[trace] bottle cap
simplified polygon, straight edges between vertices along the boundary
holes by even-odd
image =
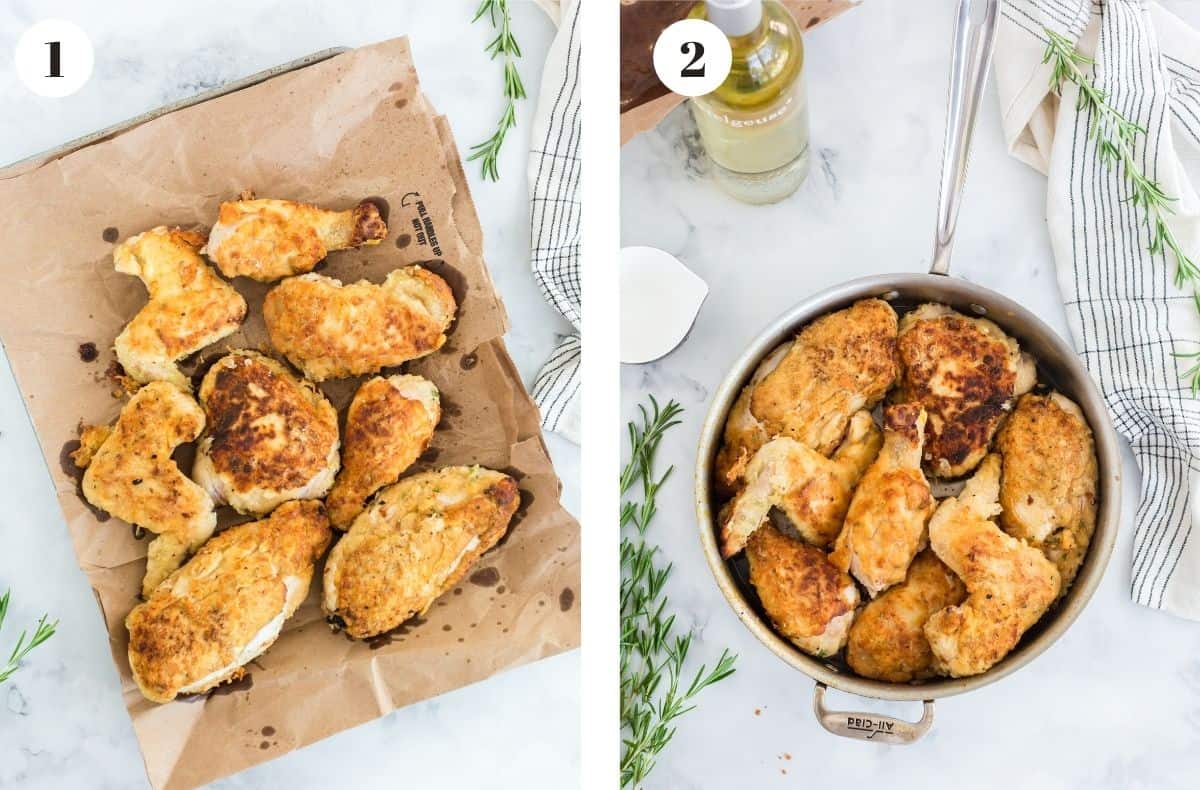
[[[706,0],[707,18],[728,36],[742,36],[753,32],[759,24],[762,18],[762,0]]]

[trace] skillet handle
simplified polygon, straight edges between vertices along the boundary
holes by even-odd
[[[997,20],[1002,0],[959,0],[952,57],[947,118],[934,247],[930,274],[949,275],[949,257],[966,173],[972,134],[978,109],[986,83],[994,44]]]
[[[814,712],[820,724],[829,732],[839,736],[880,743],[896,745],[907,745],[915,742],[928,732],[932,725],[934,716],[934,700],[924,700],[922,718],[917,722],[913,723],[885,716],[864,713],[826,710],[824,703],[826,684],[817,681],[814,692]]]

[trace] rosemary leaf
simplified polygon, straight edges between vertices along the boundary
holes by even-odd
[[[0,666],[0,683],[5,682],[19,669],[24,658],[34,649],[54,635],[58,622],[57,620],[52,623],[47,623],[48,615],[43,615],[37,623],[32,638],[26,643],[27,631],[22,631],[6,663]],[[0,628],[2,628],[9,606],[11,590],[0,596]]]
[[[468,161],[481,160],[480,166],[483,178],[494,181],[499,180],[498,158],[508,131],[516,125],[516,102],[526,98],[526,92],[516,66],[516,60],[523,55],[511,29],[509,7],[509,0],[482,0],[476,10],[472,23],[476,22],[486,15],[491,26],[497,30],[497,36],[485,47],[485,51],[493,60],[501,55],[504,59],[503,74],[503,93],[506,103],[494,132],[489,138],[472,146]]]

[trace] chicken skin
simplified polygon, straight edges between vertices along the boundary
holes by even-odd
[[[314,274],[287,279],[267,293],[263,310],[272,345],[313,381],[367,374],[433,353],[445,343],[447,330],[457,310],[453,294],[443,279],[417,265],[392,271],[381,286],[364,280],[345,286],[337,280]]]
[[[892,587],[866,605],[858,614],[850,630],[846,650],[846,662],[860,676],[895,683],[905,683],[930,677],[934,674],[933,655],[923,627],[933,612],[962,603],[967,592],[961,580],[930,551],[926,550],[916,555],[903,582]]]
[[[387,227],[375,204],[366,200],[347,211],[330,211],[311,205],[276,199],[251,199],[221,203],[217,221],[211,230],[205,251],[226,277],[244,276],[263,282],[272,282],[288,276],[310,272],[329,252],[378,244],[386,237]]]
[[[1022,635],[1040,619],[1060,593],[1061,582],[1058,568],[1037,549],[1003,532],[991,519],[999,513],[1000,456],[988,454],[958,496],[942,500],[929,523],[929,539],[932,550],[964,583],[969,594],[963,603],[937,611],[927,621],[924,630],[934,656],[936,671],[959,678],[985,672],[1015,648]]]
[[[115,269],[119,272],[139,277],[148,289],[149,301],[117,336],[114,345],[117,358],[127,374],[138,382],[167,381],[188,393],[192,385],[176,365],[177,361],[235,332],[246,316],[247,306],[243,297],[211,269],[198,252],[204,241],[203,234],[160,226],[130,238],[114,249]]]
[[[841,570],[850,572],[868,591],[872,598],[888,587],[904,580],[910,563],[925,542],[927,523],[935,508],[929,485],[921,469],[922,451],[926,414],[917,404],[902,404],[888,407],[884,412],[884,432],[882,449],[863,475],[850,503],[842,529],[830,559]]]
[[[722,444],[715,461],[715,486],[719,494],[732,497],[742,486],[746,466],[757,451],[771,438],[767,434],[766,429],[750,410],[752,395],[757,384],[778,366],[792,344],[788,342],[773,350],[757,367],[749,383],[742,389],[729,414],[724,428]]]
[[[265,514],[287,500],[321,498],[330,490],[339,467],[339,436],[336,410],[310,382],[297,380],[281,363],[255,352],[240,350],[229,353],[212,366],[203,379],[198,395],[208,418],[208,428],[199,444],[192,476],[220,504],[227,503],[242,514]]]
[[[982,460],[1001,421],[1011,408],[1015,397],[1029,391],[1037,381],[1034,361],[1020,350],[1018,344],[990,320],[965,316],[944,305],[932,303],[919,306],[900,321],[899,353],[903,369],[900,384],[892,399],[896,402],[917,402],[927,410],[929,420],[924,451],[926,471],[938,478],[957,478],[971,472]]]
[[[1074,402],[1057,392],[1046,395],[1026,394],[1019,399],[1014,411],[998,434],[996,446],[1003,459],[1000,495],[1001,512],[1000,523],[1007,533],[1041,549],[1058,568],[1062,578],[1062,593],[1066,592],[1075,577],[1090,544],[1096,523],[1098,472],[1093,435],[1082,412]]]
[[[789,537],[770,525],[754,531],[745,547],[750,571],[750,579],[769,618],[779,632],[805,652],[818,657],[831,656],[845,645],[859,601],[859,592],[849,576],[832,565],[822,550]]]
[[[474,562],[503,537],[520,501],[516,480],[502,473],[478,467],[457,466],[414,475],[382,490],[328,555],[324,575],[324,606],[330,621],[355,638],[366,638],[394,629],[414,615],[424,614],[435,600],[464,576]]]
[[[413,375],[395,375],[387,378],[377,377],[364,382],[357,391],[347,411],[341,469],[325,502],[333,527],[344,531],[365,507],[367,499],[382,487],[394,483],[406,469],[412,465],[428,446],[441,415],[438,389],[426,379]]]
[[[182,564],[186,555],[200,547],[211,535],[216,526],[214,503],[206,491],[183,474],[171,457],[176,446],[196,439],[205,425],[205,414],[192,398],[167,382],[152,382],[136,392],[122,410],[114,426],[83,428],[80,448],[73,454],[76,465],[85,469],[81,489],[88,502],[122,520],[158,534],[150,544],[142,592],[147,597],[159,583]]]
[[[891,306],[880,299],[866,299],[848,308],[822,316],[802,330],[781,362],[754,388],[750,403],[751,414],[762,423],[767,437],[786,436],[828,457],[841,442],[849,421],[856,412],[873,407],[893,385],[899,372],[896,350],[897,318]]]
[[[285,622],[306,598],[316,563],[330,542],[331,532],[319,502],[289,502],[279,507],[265,520],[234,526],[207,542],[185,566],[175,572],[125,618],[129,636],[128,656],[133,677],[143,696],[156,703],[171,702],[178,694],[198,694],[242,676],[244,666],[267,650],[279,635]]]
[[[862,411],[852,418],[845,440],[832,458],[827,458],[797,441],[787,437],[774,438],[757,451],[745,470],[746,485],[723,511],[721,535],[723,556],[729,557],[742,550],[748,538],[767,521],[772,507],[777,507],[785,514],[802,538],[812,545],[825,548],[839,535],[855,486],[880,449],[881,434],[868,412]]]

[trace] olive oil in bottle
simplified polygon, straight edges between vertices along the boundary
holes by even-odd
[[[732,196],[744,202],[759,204],[776,202],[790,195],[801,185],[809,172],[809,118],[803,78],[804,54],[800,29],[787,9],[776,0],[708,0],[695,6],[690,16],[710,20],[728,36],[732,51],[732,66],[728,77],[711,93],[691,100],[692,111],[719,185]]]

